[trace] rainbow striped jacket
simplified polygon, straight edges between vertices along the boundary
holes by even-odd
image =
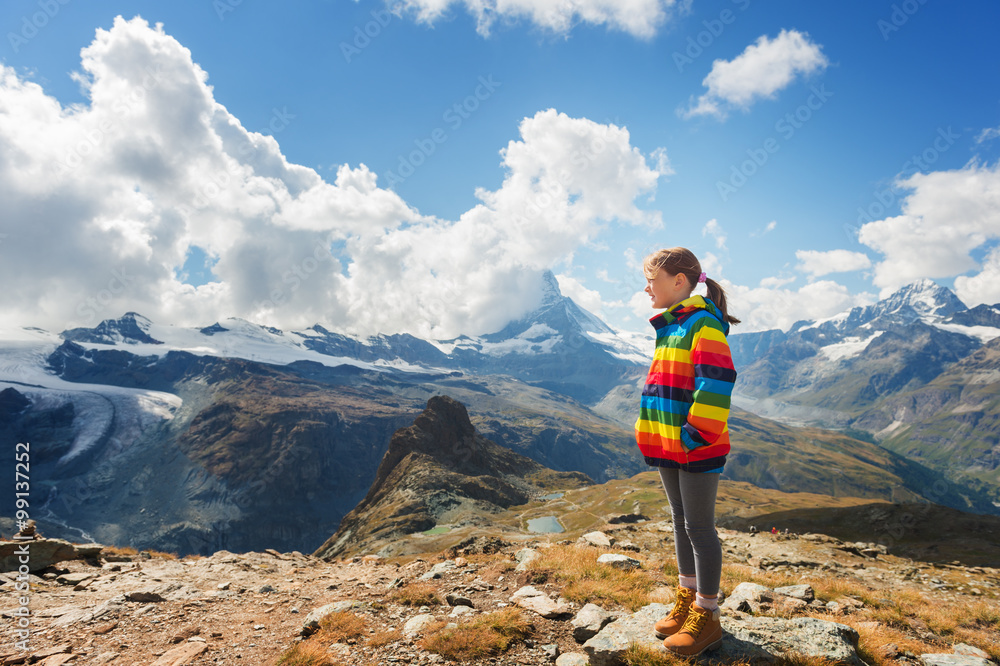
[[[641,397],[640,414],[635,426],[637,443],[648,465],[677,468],[692,472],[722,472],[730,446],[728,422],[731,395],[736,376],[727,339],[729,328],[716,305],[708,299],[696,294],[649,320],[656,330],[656,345],[653,359]]]

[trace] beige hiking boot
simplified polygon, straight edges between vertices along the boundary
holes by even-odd
[[[695,599],[695,590],[678,585],[675,595],[675,603],[673,608],[669,615],[657,621],[654,626],[655,635],[659,638],[665,638],[674,634],[680,630],[688,616],[689,609]]]
[[[713,649],[721,644],[723,635],[720,619],[720,611],[716,609],[711,611],[703,609],[695,603],[690,606],[686,620],[680,630],[664,640],[663,646],[675,653],[684,656],[693,656],[701,654],[705,650]]]

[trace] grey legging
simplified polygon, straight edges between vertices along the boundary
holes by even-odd
[[[693,473],[673,468],[660,467],[659,473],[671,507],[674,537],[679,573],[687,576],[696,575],[698,593],[709,597],[717,595],[720,583],[722,556],[721,547],[714,524],[714,512],[720,473]]]

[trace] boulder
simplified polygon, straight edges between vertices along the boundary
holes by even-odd
[[[600,556],[597,561],[602,564],[607,564],[618,569],[627,570],[637,569],[642,567],[642,563],[638,560],[624,555],[608,553]]]
[[[572,613],[572,607],[567,603],[561,600],[557,602],[551,599],[543,592],[531,586],[524,586],[511,596],[510,601],[521,607],[534,612],[547,619],[557,618]]]
[[[774,598],[774,592],[768,587],[754,583],[744,582],[737,586],[721,605],[724,610],[759,613],[764,605],[772,603]]]
[[[775,588],[774,592],[778,594],[799,599],[807,603],[807,604],[815,599],[815,594],[813,588],[807,584],[802,584],[798,585]]]
[[[825,659],[855,666],[864,664],[857,655],[858,633],[847,625],[811,618],[733,617],[723,614],[722,623],[724,634],[722,644],[710,653],[711,658],[725,664],[746,661],[753,663],[772,663],[787,662],[787,658],[794,654]],[[660,618],[669,613],[670,607],[663,604],[650,604],[633,614],[622,617],[608,625],[583,645],[593,666],[610,666],[621,663],[623,653],[634,643],[662,651],[662,642],[652,633],[652,625]]]
[[[979,656],[964,654],[931,653],[919,655],[918,659],[923,666],[995,666],[992,661],[983,658]]]
[[[583,643],[595,635],[609,623],[614,620],[615,616],[593,603],[588,603],[580,610],[572,620],[571,623],[574,628],[573,635],[575,640],[580,643]]]
[[[304,636],[308,636],[319,630],[320,622],[323,618],[332,613],[337,612],[345,612],[354,608],[364,607],[364,603],[354,600],[345,600],[336,602],[319,607],[310,612],[306,617],[300,630],[300,635]]]
[[[422,634],[425,629],[435,621],[434,615],[427,613],[423,613],[410,618],[404,625],[402,629],[403,635],[408,638],[414,638]]]
[[[580,537],[579,542],[586,545],[591,545],[597,547],[611,547],[612,541],[608,535],[599,531],[595,531],[584,534]]]
[[[564,653],[557,658],[555,662],[555,666],[590,666],[590,662],[588,656],[584,653]]]
[[[538,558],[539,554],[535,549],[529,548],[522,548],[515,553],[515,558],[518,564],[515,568],[515,572],[522,572],[527,570],[532,562]]]
[[[18,571],[21,564],[26,564],[31,572],[39,571],[60,562],[69,560],[97,558],[104,546],[99,544],[88,544],[78,545],[62,539],[42,539],[14,541],[0,541],[0,572]],[[22,554],[26,546],[28,552],[26,556]],[[28,561],[21,563],[21,557]]]

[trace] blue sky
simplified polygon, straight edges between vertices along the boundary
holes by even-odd
[[[751,328],[786,327],[797,319],[828,316],[926,276],[954,289],[969,304],[1000,302],[998,127],[1000,123],[1000,5],[984,0],[960,3],[851,1],[835,3],[637,0],[627,13],[608,0],[524,0],[516,13],[488,1],[489,14],[479,17],[462,2],[369,2],[75,2],[11,0],[0,9],[5,38],[0,46],[8,96],[0,117],[11,134],[4,168],[25,167],[3,193],[13,204],[2,216],[0,245],[10,281],[26,283],[5,307],[12,318],[52,327],[136,309],[155,319],[195,324],[233,315],[288,327],[321,320],[345,330],[446,335],[489,332],[531,306],[542,269],[554,270],[565,292],[622,329],[643,331],[647,313],[636,261],[653,249],[675,245],[689,246],[729,289],[734,310]],[[226,190],[207,206],[182,207],[213,179],[213,170],[148,175],[125,156],[154,144],[158,162],[192,164],[215,148],[180,148],[188,138],[181,126],[156,123],[187,93],[219,105],[248,132],[274,136],[268,151],[294,167],[273,177],[282,182],[276,205],[257,208],[254,187]],[[505,217],[513,201],[537,198],[546,181],[583,146],[599,147],[583,162],[601,164],[600,177],[577,172],[552,231],[546,209],[526,227]],[[62,190],[105,191],[100,205],[74,199],[72,219],[37,203],[53,199],[23,175],[45,173],[75,157],[102,105],[115,124],[60,181]],[[109,110],[143,80],[127,74],[129,62],[151,62],[173,58],[124,122]],[[305,166],[333,186],[343,165],[364,182],[359,200],[345,203],[338,186],[322,188],[293,165]],[[97,29],[109,37],[82,80],[109,84],[81,87],[81,50],[94,43]],[[207,73],[207,87],[186,86],[166,95],[164,80],[186,80],[189,65]],[[496,256],[464,241],[478,229],[499,229]],[[295,209],[325,195],[340,203],[314,210],[317,222],[291,218]],[[68,247],[49,253],[32,241],[39,225]],[[312,255],[306,234],[325,235],[334,259]],[[128,33],[114,25],[116,15],[149,23]],[[30,112],[43,98],[62,109],[49,117]],[[116,291],[110,284],[122,266],[135,275]],[[421,294],[436,290],[451,295],[430,304]],[[266,175],[258,163],[233,178]],[[564,149],[571,136],[583,137],[577,149]],[[325,226],[322,210],[343,216]],[[601,127],[628,130],[603,137]],[[18,119],[31,116],[32,132]]]

